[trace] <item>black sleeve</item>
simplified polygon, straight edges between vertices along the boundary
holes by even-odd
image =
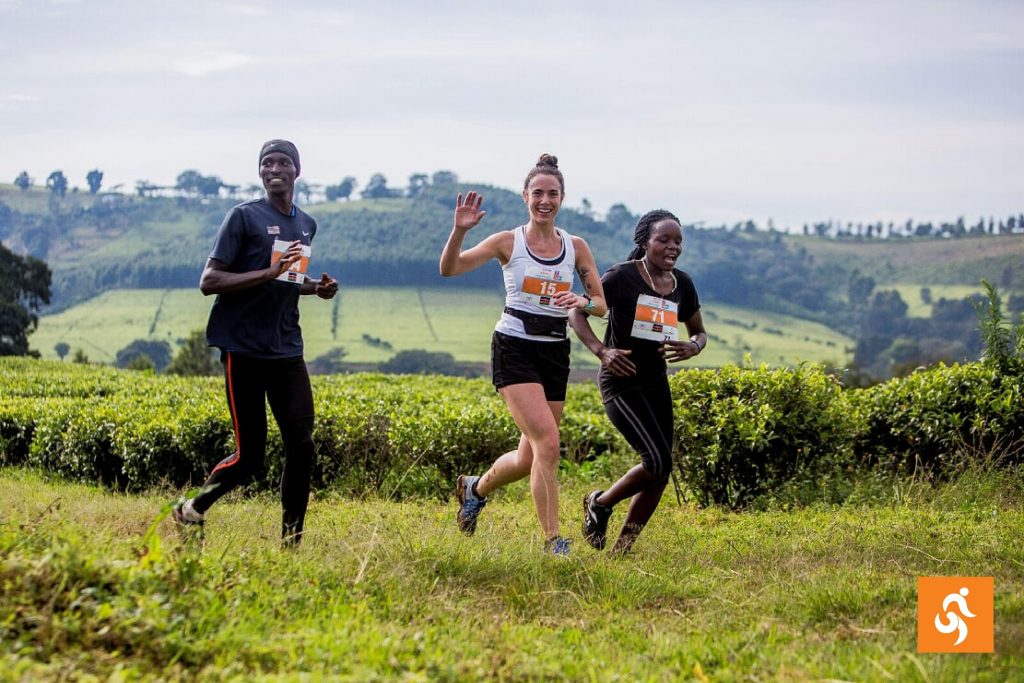
[[[684,322],[700,309],[700,304],[698,295],[694,284],[689,275],[681,271],[677,271],[677,277],[680,284],[681,296],[679,303],[679,312],[678,319],[680,323]]]
[[[241,211],[236,207],[231,209],[225,217],[217,233],[213,248],[208,257],[229,265],[233,264],[241,252],[245,233],[245,220]]]
[[[619,263],[610,267],[602,277],[602,285],[607,305],[610,310],[618,308],[625,304],[630,306],[628,292],[629,288],[626,284],[626,279],[625,268],[628,264]]]

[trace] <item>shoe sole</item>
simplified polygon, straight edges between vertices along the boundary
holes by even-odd
[[[587,530],[587,521],[591,519],[590,504],[591,498],[599,495],[599,491],[593,491],[586,494],[583,501],[584,511],[584,520],[582,526],[582,531],[584,538],[590,546],[597,550],[603,550],[606,545],[606,533],[600,537],[596,534],[590,534]]]

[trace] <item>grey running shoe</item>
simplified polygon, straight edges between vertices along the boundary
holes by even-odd
[[[596,490],[586,494],[583,502],[584,510],[582,530],[585,539],[594,549],[603,550],[606,544],[607,528],[609,519],[612,512],[612,508],[597,503],[597,498],[604,492]]]
[[[481,498],[474,494],[473,487],[480,478],[476,476],[461,475],[457,478],[456,487],[456,495],[459,505],[457,520],[459,529],[469,537],[475,533],[478,516],[488,502],[488,498]]]
[[[568,557],[570,553],[570,547],[571,541],[560,536],[545,541],[544,550],[545,554],[549,554],[562,557]]]
[[[181,503],[175,504],[172,509],[172,518],[178,524],[184,527],[202,527],[204,524],[204,518],[202,514],[194,510],[191,499]]]

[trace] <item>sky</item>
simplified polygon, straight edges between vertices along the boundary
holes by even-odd
[[[57,168],[83,189],[87,171],[100,168],[106,189],[121,183],[128,192],[138,180],[171,185],[182,170],[191,169],[240,185],[256,182],[260,143],[281,136],[298,144],[304,178],[314,184],[335,184],[350,174],[363,186],[374,172],[384,173],[392,187],[403,187],[412,173],[452,170],[462,179],[516,190],[542,151],[557,155],[566,180],[566,205],[578,208],[585,197],[600,214],[618,202],[638,214],[657,207],[673,210],[684,222],[729,223],[749,219],[783,228],[821,221],[939,221],[1024,212],[1024,3],[1017,0],[838,2],[775,0],[588,2],[308,1],[0,0],[0,182],[11,182],[24,169],[41,184]]]

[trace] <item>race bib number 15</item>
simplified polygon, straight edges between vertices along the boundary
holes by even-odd
[[[661,298],[648,295],[639,295],[637,302],[631,336],[636,338],[661,342],[678,339],[678,304]]]
[[[530,266],[526,269],[519,297],[520,301],[541,305],[551,305],[552,297],[557,293],[570,290],[572,275],[571,271],[561,270],[557,268],[537,266]]]

